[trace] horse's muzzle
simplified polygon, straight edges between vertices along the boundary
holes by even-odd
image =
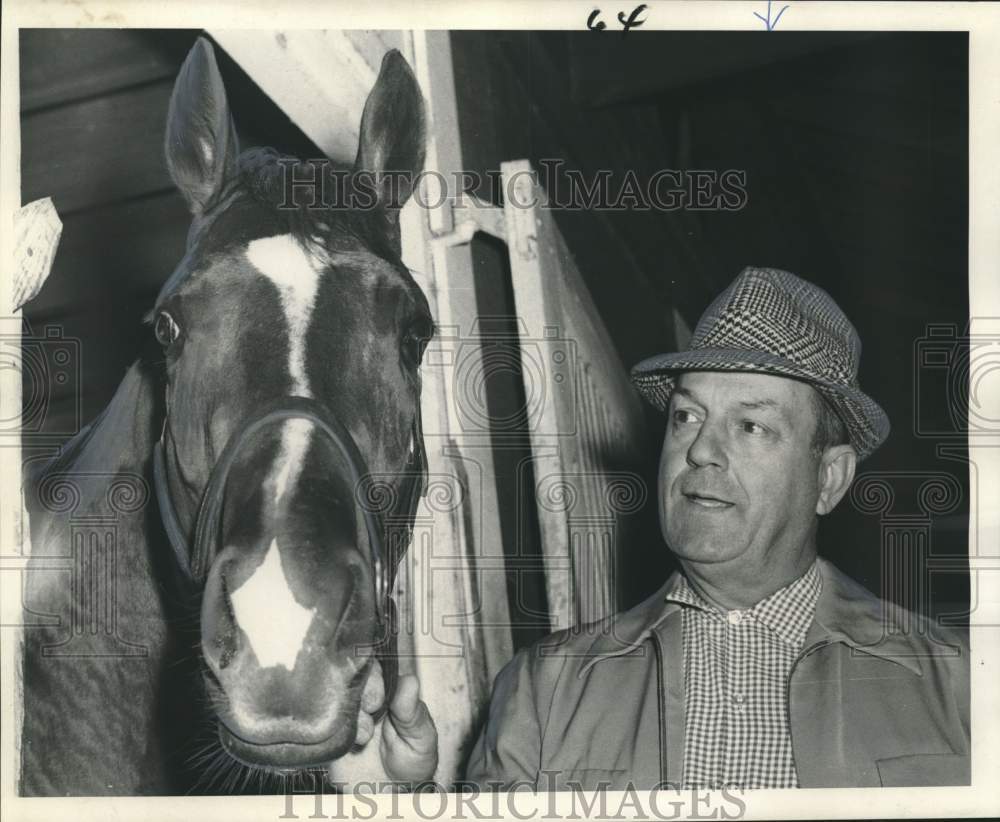
[[[225,689],[210,671],[206,673],[205,682],[209,697],[216,706],[220,742],[228,753],[246,764],[281,769],[292,769],[315,765],[324,765],[346,753],[352,746],[356,737],[362,689],[370,668],[368,662],[359,660],[357,669],[346,670],[327,667],[325,671],[317,669],[305,678],[309,684],[302,688],[289,688],[288,674],[278,671],[258,671],[254,676],[255,681],[234,688],[232,678]]]
[[[202,647],[206,665],[206,688],[220,720],[220,736],[226,749],[239,760],[257,765],[294,768],[342,756],[354,741],[362,690],[370,664],[377,625],[370,570],[362,553],[348,544],[314,552],[303,548],[282,552],[274,539],[267,549],[253,552],[231,546],[221,551],[208,577],[202,605]]]
[[[325,767],[331,762],[345,754],[350,746],[350,740],[346,746],[337,736],[315,743],[278,742],[261,744],[247,741],[236,734],[224,724],[220,722],[219,729],[219,739],[225,751],[241,763],[255,767],[262,767],[280,771],[292,771],[312,767]]]

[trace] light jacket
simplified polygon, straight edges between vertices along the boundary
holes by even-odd
[[[519,652],[496,678],[487,721],[467,763],[466,778],[485,787],[529,782],[538,790],[564,790],[576,784],[589,791],[603,784],[611,789],[682,785],[685,715],[680,605],[663,599],[675,580],[671,577],[658,592],[631,610],[581,628],[558,632]],[[795,763],[801,787],[969,785],[969,649],[963,634],[947,628],[928,632],[928,620],[879,599],[823,559],[818,560],[823,585],[812,624],[788,680],[787,699]]]

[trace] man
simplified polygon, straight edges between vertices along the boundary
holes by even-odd
[[[931,637],[926,622],[878,599],[816,554],[816,524],[840,502],[854,478],[856,461],[870,455],[889,435],[888,417],[857,385],[861,341],[848,319],[826,292],[784,271],[748,268],[706,309],[685,352],[655,356],[634,367],[631,377],[641,394],[669,417],[659,470],[659,510],[663,535],[681,567],[656,594],[630,611],[591,626],[552,635],[515,656],[497,678],[486,725],[470,757],[466,777],[483,785],[531,782],[539,789],[655,787],[754,788],[969,784],[968,648],[959,635],[939,630]]]

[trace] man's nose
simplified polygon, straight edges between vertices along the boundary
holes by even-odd
[[[724,432],[720,430],[719,426],[706,420],[700,427],[697,435],[689,447],[687,455],[687,462],[692,467],[703,467],[713,465],[725,469],[728,465],[728,459],[726,453]]]

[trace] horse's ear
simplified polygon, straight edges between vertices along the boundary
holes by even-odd
[[[192,212],[197,215],[205,211],[219,193],[225,180],[234,170],[238,153],[238,144],[222,80],[211,44],[204,38],[199,38],[185,60],[176,81],[170,101],[165,143],[166,162],[171,177],[186,199]]]
[[[361,121],[359,146],[354,170],[373,173],[378,203],[394,223],[398,216],[398,209],[408,200],[417,177],[423,169],[426,133],[424,102],[414,74],[400,53],[394,49],[385,53],[376,82],[366,101]]]

